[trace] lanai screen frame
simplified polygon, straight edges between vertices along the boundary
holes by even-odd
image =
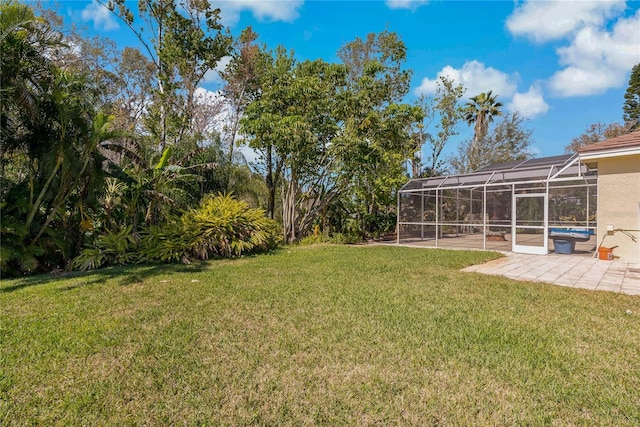
[[[533,192],[544,194],[549,201],[550,192],[565,188],[584,188],[586,192],[586,213],[584,221],[574,220],[572,224],[565,224],[549,220],[549,205],[544,216],[544,238],[548,239],[549,227],[591,229],[597,234],[597,226],[595,211],[597,192],[597,170],[588,168],[577,154],[526,160],[492,165],[472,173],[466,174],[413,179],[406,183],[398,192],[397,209],[397,230],[396,243],[400,243],[403,226],[421,226],[422,234],[421,240],[435,240],[435,247],[440,247],[438,240],[444,227],[466,227],[482,229],[482,249],[487,249],[487,238],[490,227],[510,229],[515,226],[513,216],[509,208],[509,224],[499,225],[488,220],[487,194],[502,189],[502,192],[510,192],[510,203],[514,202],[514,196]],[[445,192],[453,190],[471,190],[468,194],[480,193],[482,205],[480,222],[452,222],[443,221],[442,207],[440,198]],[[420,221],[404,221],[402,200],[408,196],[422,196]],[[425,194],[435,191],[435,220],[425,220]],[[424,227],[434,228],[435,239],[424,239]],[[472,212],[474,199],[471,195],[469,208]],[[456,214],[460,211],[459,203],[456,207]]]

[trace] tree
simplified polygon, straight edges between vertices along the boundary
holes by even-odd
[[[288,52],[280,45],[275,51],[269,52],[258,74],[259,95],[245,108],[246,114],[240,118],[240,128],[243,133],[251,137],[248,145],[259,154],[257,167],[263,171],[267,190],[267,215],[271,218],[275,217],[276,195],[283,169],[284,159],[278,147],[279,130],[277,126],[283,110],[287,106],[286,95],[286,88],[290,86],[295,64],[292,52]]]
[[[291,53],[287,53],[283,48],[278,48],[272,55],[261,81],[261,96],[246,107],[246,115],[241,119],[242,131],[252,137],[250,143],[261,155],[271,198],[276,190],[274,179],[282,179],[283,227],[285,239],[289,243],[298,240],[322,210],[335,196],[339,190],[340,177],[335,168],[339,146],[335,141],[339,128],[341,106],[339,93],[344,90],[346,74],[344,67],[319,60],[296,63]]]
[[[457,154],[450,159],[451,166],[457,173],[468,173],[494,163],[502,163],[517,160],[522,160],[531,157],[530,147],[533,143],[532,136],[533,131],[526,127],[526,119],[517,112],[503,114],[500,121],[496,123],[482,140],[480,147],[474,150],[473,141],[468,141],[460,145]]]
[[[474,137],[470,148],[472,157],[475,159],[477,151],[488,131],[490,124],[496,116],[500,116],[502,113],[500,109],[503,105],[497,101],[497,95],[494,96],[491,90],[485,93],[481,93],[474,97],[470,98],[471,102],[467,102],[464,112],[464,117],[468,124],[474,126]],[[475,167],[474,163],[468,166]]]
[[[232,162],[240,120],[247,106],[259,97],[260,87],[260,74],[266,60],[265,48],[255,44],[259,36],[249,27],[243,30],[239,38],[235,41],[230,61],[226,68],[221,74],[226,83],[222,91],[227,107],[226,121],[223,132],[228,144],[228,161]]]
[[[577,152],[578,149],[604,140],[609,139],[628,133],[628,128],[618,123],[611,123],[607,125],[599,122],[598,123],[592,124],[585,129],[585,132],[577,137],[573,138],[572,142],[565,147],[565,153]]]
[[[415,142],[411,141],[409,132],[412,125],[423,118],[420,107],[399,103],[408,91],[411,72],[402,68],[406,59],[406,45],[394,32],[384,31],[378,34],[368,34],[365,40],[357,38],[340,49],[338,55],[348,70],[345,117],[341,139],[345,151],[341,168],[350,179],[350,191],[344,196],[351,199],[342,201],[342,205],[348,207],[359,223],[363,235],[376,224],[379,215],[394,211],[395,201],[394,193],[406,179],[403,163],[414,156]]]
[[[413,138],[416,143],[414,148],[415,154],[412,160],[412,178],[426,175],[430,176],[439,175],[443,167],[443,163],[440,156],[450,138],[459,134],[457,126],[462,118],[463,111],[458,103],[465,90],[461,84],[455,85],[453,81],[445,76],[441,76],[438,81],[435,95],[432,99],[421,95],[417,102],[424,114],[424,119],[416,127]],[[430,153],[427,164],[422,166],[419,156],[425,143],[430,147]]]
[[[189,134],[196,102],[196,91],[207,72],[215,68],[221,58],[228,54],[231,42],[231,37],[219,22],[220,9],[212,9],[208,0],[138,0],[138,10],[139,20],[135,19],[125,0],[99,0],[99,2],[117,15],[131,30],[141,43],[145,52],[154,65],[156,82],[153,92],[153,102],[149,109],[146,123],[146,127],[156,141],[161,153],[169,145],[179,145],[185,138],[194,137]]]
[[[136,48],[125,47],[114,61],[116,78],[114,84],[115,95],[107,107],[115,119],[115,125],[119,128],[132,134],[145,134],[145,117],[152,105],[150,95],[154,89],[155,65]]]
[[[625,123],[629,125],[629,131],[640,130],[640,63],[635,65],[632,69],[627,89],[624,96],[625,101],[623,107],[623,119]]]
[[[83,28],[78,28],[74,25],[69,26],[58,12],[52,9],[47,9],[43,2],[34,2],[34,10],[38,17],[47,22],[50,32],[59,36],[61,43],[50,52],[50,58],[55,65],[70,72],[89,77],[86,81],[88,90],[96,103],[95,108],[104,111],[111,104],[114,97],[118,96],[118,73],[114,72],[112,65],[116,62],[119,54],[115,42],[103,36],[87,36]]]
[[[61,68],[54,61],[55,51],[60,45],[61,35],[51,29],[45,21],[35,16],[30,8],[16,3],[2,3],[1,7],[0,32],[0,88],[0,161],[2,165],[0,203],[2,245],[0,259],[0,268],[3,274],[10,273],[31,272],[64,265],[65,260],[77,253],[82,243],[82,225],[88,226],[86,212],[96,207],[105,174],[103,167],[105,160],[98,148],[101,142],[117,137],[111,126],[109,117],[95,111],[96,100],[91,83],[83,76]]]

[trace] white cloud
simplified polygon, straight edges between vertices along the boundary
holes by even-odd
[[[94,1],[86,6],[81,12],[81,16],[84,21],[88,22],[93,21],[94,29],[104,31],[110,31],[119,29],[119,25],[114,15],[105,7]]]
[[[206,72],[204,78],[204,83],[215,83],[219,84],[223,82],[220,73],[224,71],[231,60],[231,56],[225,56],[220,59],[215,68],[216,69],[211,69]]]
[[[562,47],[557,49],[561,64],[566,66],[563,70],[556,72],[550,79],[548,83],[550,88],[559,96],[582,96],[602,93],[611,88],[624,85],[629,71],[636,63],[640,62],[640,10],[635,15],[628,18],[619,19],[610,32],[603,28],[585,27],[579,31],[569,46]]]
[[[423,5],[427,4],[429,0],[386,0],[386,4],[389,8],[394,9],[407,9],[414,10]]]
[[[523,93],[515,93],[511,102],[506,106],[512,112],[517,111],[527,118],[530,118],[547,112],[549,108],[548,104],[544,100],[541,90],[537,87],[531,86],[527,92]]]
[[[194,97],[197,103],[203,105],[218,105],[224,98],[219,92],[215,91],[211,91],[201,87],[197,87],[195,90]]]
[[[449,65],[445,66],[437,75],[434,79],[424,78],[419,87],[415,90],[416,94],[432,94],[436,92],[438,77],[445,76],[451,79],[456,83],[460,83],[466,88],[465,97],[471,97],[487,91],[492,90],[494,94],[504,98],[509,98],[516,92],[517,86],[518,74],[508,74],[491,67],[487,67],[482,63],[475,60],[465,62],[461,69],[456,69]]]
[[[208,90],[199,86],[195,91],[194,96],[194,100],[201,114],[196,114],[194,118],[194,126],[201,131],[222,133],[225,121],[228,116],[228,112],[225,107],[225,100],[220,92]]]
[[[517,6],[512,15],[507,19],[506,26],[512,34],[526,36],[538,42],[543,42],[566,37],[586,26],[602,26],[611,18],[625,10],[625,0],[570,1],[566,0],[556,1],[535,1],[529,0]]]
[[[221,19],[224,24],[230,26],[234,26],[240,20],[240,14],[244,11],[248,11],[257,19],[263,21],[276,21],[291,22],[299,17],[299,10],[305,0],[226,0],[216,3],[216,7],[220,7],[221,11]]]
[[[218,133],[221,137],[223,142],[228,143],[232,138],[232,121],[234,117],[232,108],[228,103],[225,97],[218,91],[212,91],[201,87],[197,87],[195,93],[195,100],[203,109],[209,113],[200,115],[200,122],[195,123],[204,131]],[[234,148],[234,150],[240,153],[248,163],[254,163],[258,160],[260,155],[257,151],[245,144]],[[236,134],[237,138],[241,136]]]

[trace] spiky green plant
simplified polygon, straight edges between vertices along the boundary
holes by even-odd
[[[190,249],[190,254],[196,259],[207,259],[213,255],[225,257],[232,257],[256,250],[264,250],[277,243],[275,228],[274,222],[266,217],[263,209],[250,208],[246,202],[238,200],[228,194],[204,198],[198,209],[190,210],[181,218],[183,229],[186,235],[190,235],[195,237]]]
[[[116,232],[107,231],[95,240],[92,247],[83,250],[81,254],[73,260],[73,268],[81,270],[92,270],[100,267],[104,265],[124,265],[133,263],[137,261],[139,257],[138,252],[138,246],[140,239],[138,235],[132,232],[132,227],[128,226],[123,228]]]
[[[178,262],[187,263],[193,260],[205,260],[215,257],[234,257],[249,253],[271,249],[281,243],[280,231],[276,222],[266,217],[263,210],[249,207],[246,202],[238,200],[231,195],[219,195],[204,198],[198,208],[185,212],[181,217],[172,219],[162,226],[149,226],[141,229],[140,240],[129,226],[116,233],[107,233],[97,238],[93,246],[85,249],[81,255],[74,260],[74,267],[81,270],[94,269],[104,265],[125,264],[136,262]]]

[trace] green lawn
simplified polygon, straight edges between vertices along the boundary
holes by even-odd
[[[168,424],[233,425],[640,425],[640,297],[514,281],[458,271],[464,266],[498,257],[490,253],[417,249],[377,246],[319,246],[289,248],[275,254],[186,266],[115,268],[67,277],[42,276],[0,283],[0,425],[164,425]]]

